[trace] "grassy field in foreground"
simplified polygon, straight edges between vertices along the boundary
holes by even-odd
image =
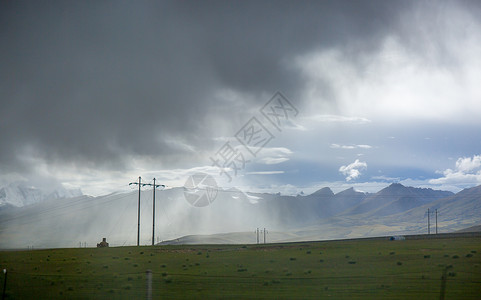
[[[231,298],[314,299],[330,297],[334,299],[440,299],[442,271],[446,270],[445,299],[481,299],[481,238],[457,238],[452,239],[412,240],[399,241],[375,240],[340,241],[261,245],[170,246],[35,250],[31,251],[0,251],[0,268],[8,269],[6,299],[143,299],[146,295],[146,269],[153,270],[153,298],[198,298]],[[0,274],[0,284],[3,291],[4,274]]]

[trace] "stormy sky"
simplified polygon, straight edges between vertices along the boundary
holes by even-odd
[[[211,173],[222,187],[235,186],[243,189],[286,193],[311,192],[324,185],[338,190],[352,186],[364,191],[376,191],[391,182],[456,191],[481,183],[481,20],[481,5],[476,1],[206,1],[10,1],[0,3],[0,183],[25,180],[37,186],[79,188],[86,194],[99,195],[128,188],[128,183],[141,176],[149,182],[153,177],[170,186],[182,186],[190,173],[202,172]],[[272,138],[254,155],[245,157],[241,167],[228,179],[211,161],[228,142],[239,151],[243,147],[235,136],[253,118],[262,123]],[[281,129],[273,126],[260,110],[279,91],[297,111]]]

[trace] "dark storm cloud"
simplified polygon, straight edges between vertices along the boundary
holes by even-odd
[[[262,93],[272,94],[280,89],[292,97],[298,96],[303,84],[298,72],[290,65],[294,57],[317,49],[352,45],[352,51],[369,51],[394,25],[400,12],[409,7],[410,3],[378,1],[326,2],[256,2],[150,2],[139,4],[135,2],[33,2],[3,1],[0,10],[0,132],[1,136],[0,165],[3,172],[25,169],[24,152],[50,162],[69,163],[109,168],[121,168],[124,155],[177,157],[183,153],[168,140],[177,139],[198,149],[208,148],[209,139],[213,138],[211,124],[225,124],[229,119],[212,113],[212,108],[230,105],[213,97],[218,89],[229,89],[250,95],[264,103],[267,99],[256,97]],[[242,106],[260,106],[247,100]]]

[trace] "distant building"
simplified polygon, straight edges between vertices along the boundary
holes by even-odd
[[[103,242],[97,243],[97,247],[99,248],[102,247],[109,247],[109,243],[106,242],[106,238],[103,238],[102,241]]]

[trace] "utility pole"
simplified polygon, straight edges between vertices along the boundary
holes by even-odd
[[[264,244],[266,244],[266,235],[267,231],[265,227],[263,230],[264,240]]]
[[[438,225],[437,218],[438,212],[436,208],[435,210],[435,216],[436,228],[436,232],[435,230],[436,234],[438,234]]]
[[[440,300],[444,300],[445,299],[446,281],[446,275],[448,267],[446,267],[443,271],[443,273],[441,279],[441,285],[440,296]]]
[[[147,278],[146,287],[147,291],[146,296],[147,300],[152,300],[152,272],[149,268],[149,270],[146,270],[146,280]]]
[[[256,232],[257,244],[259,244],[259,228],[256,228]]]
[[[141,189],[141,178],[139,175],[139,179],[138,183],[134,182],[129,183],[129,185],[136,184],[137,184],[139,189],[138,192],[138,227],[137,242],[137,246],[139,246],[140,242],[140,207]]]
[[[154,245],[155,239],[154,241],[155,233],[155,191],[157,187],[161,187],[165,188],[165,185],[157,185],[156,182],[156,178],[153,178],[153,184],[143,184],[143,186],[152,186],[153,188],[153,223],[152,228],[152,246]]]
[[[6,292],[7,276],[7,269],[3,269],[4,277],[5,275],[4,280],[4,285],[3,289],[2,300],[5,299]]]
[[[155,240],[154,241],[155,233],[155,194],[156,186],[155,182],[156,180],[154,177],[153,182],[153,217],[152,240],[152,246],[154,246]]]
[[[429,207],[427,211],[428,219],[428,236],[430,233],[430,212]]]

